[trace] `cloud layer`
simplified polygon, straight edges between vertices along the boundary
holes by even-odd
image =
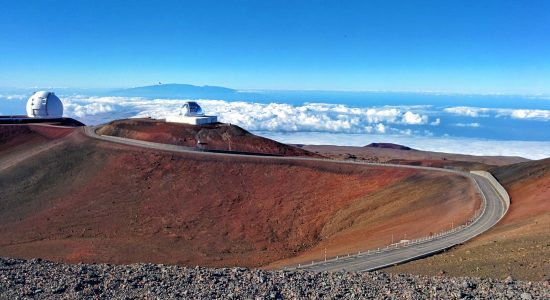
[[[427,136],[382,135],[378,134],[367,135],[355,134],[316,133],[315,135],[300,132],[292,133],[266,132],[258,132],[259,134],[285,143],[298,144],[348,145],[349,146],[363,146],[375,142],[389,142],[408,146],[420,150],[450,153],[489,156],[517,156],[532,159],[541,159],[550,157],[550,142],[540,141],[506,141],[490,140],[470,138],[461,138],[443,137],[431,138]]]
[[[459,106],[457,107],[452,107],[444,108],[443,111],[454,115],[472,117],[488,117],[492,116],[497,117],[507,117],[515,119],[527,119],[545,121],[550,121],[550,110],[534,109],[516,109],[494,108],[469,107],[463,106]]]
[[[466,127],[477,128],[481,126],[480,123],[475,122],[473,123],[457,123],[453,124],[454,126],[461,127]]]
[[[294,105],[282,103],[271,103],[235,102],[220,100],[198,100],[200,104],[208,114],[217,115],[221,122],[236,124],[248,130],[288,143],[298,143],[352,145],[362,146],[371,142],[393,142],[424,150],[481,155],[503,155],[522,156],[528,158],[541,158],[550,156],[550,142],[516,141],[525,138],[524,133],[534,132],[536,128],[524,127],[513,136],[509,135],[506,126],[517,129],[525,120],[540,121],[539,133],[546,134],[544,128],[546,121],[550,120],[550,111],[541,109],[512,109],[459,106],[451,107],[437,107],[430,105],[418,105],[355,107],[339,104],[308,103],[301,105]],[[134,117],[149,117],[161,119],[169,115],[177,115],[181,106],[185,101],[181,99],[146,99],[138,97],[96,97],[73,96],[61,98],[64,103],[66,116],[78,118],[88,125],[104,123],[116,119]],[[493,137],[498,130],[505,130],[506,134],[501,136],[508,141],[499,141],[483,139]],[[506,124],[504,127],[492,123],[498,119]],[[466,134],[468,138],[456,138],[455,134]]]
[[[199,100],[200,104],[207,113],[217,115],[220,121],[239,125],[250,130],[259,130],[285,132],[307,131],[343,133],[410,133],[404,127],[430,124],[430,119],[426,114],[422,114],[422,107],[408,106],[397,107],[391,106],[360,108],[343,105],[312,103],[296,106],[288,104],[274,103],[267,104],[244,102],[232,102],[220,100]],[[177,114],[184,100],[157,99],[151,100],[139,98],[117,97],[73,97],[62,99],[65,105],[66,115],[78,117],[85,122],[98,122],[115,118],[115,116],[124,117],[128,116],[161,118]],[[438,120],[433,120],[432,125],[440,124]]]

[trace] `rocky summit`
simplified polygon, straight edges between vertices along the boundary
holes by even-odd
[[[99,264],[67,264],[51,262],[38,259],[24,260],[0,258],[0,299],[67,299],[82,298],[105,299],[164,299],[187,298],[212,299],[350,299],[487,299],[550,299],[548,282],[533,282],[471,278],[466,277],[458,278],[418,276],[378,272],[358,273],[336,272],[276,271],[256,270],[241,268],[228,268],[214,269],[148,264],[119,265]]]

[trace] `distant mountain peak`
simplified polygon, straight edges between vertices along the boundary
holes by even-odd
[[[391,143],[372,143],[370,144],[365,146],[365,147],[380,148],[390,149],[405,150],[412,150],[412,148],[405,146],[397,144]]]
[[[131,96],[157,98],[174,98],[197,99],[227,99],[233,98],[240,93],[233,89],[224,87],[204,85],[205,86],[199,86],[188,84],[169,83],[165,84],[160,84],[116,90],[110,94],[121,96]]]

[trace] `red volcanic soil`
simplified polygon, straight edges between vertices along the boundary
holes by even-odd
[[[60,139],[74,132],[79,129],[72,127],[60,127],[45,125],[34,125],[30,124],[18,125],[8,125],[0,124],[0,170],[8,168],[24,160],[50,148],[58,144]]]
[[[455,224],[461,224],[471,217],[475,209],[479,207],[480,201],[476,192],[470,185],[469,179],[458,176],[443,174],[432,173],[412,176],[371,193],[355,201],[348,206],[339,210],[325,225],[323,233],[327,233],[329,238],[324,238],[312,249],[295,257],[273,263],[269,267],[279,267],[290,264],[302,263],[320,259],[324,256],[325,249],[329,257],[373,249],[391,244],[393,234],[393,242],[397,242],[403,239],[412,239],[429,235],[443,229],[450,229]]]
[[[443,270],[454,276],[474,276],[500,278],[504,278],[510,275],[514,278],[526,280],[550,280],[550,159],[544,159],[495,168],[490,170],[508,192],[511,198],[511,206],[506,216],[492,229],[471,242],[452,250],[445,254],[435,256],[421,261],[413,262],[392,269],[396,272],[409,272],[423,274],[434,275]]]
[[[302,146],[301,148],[330,158],[343,160],[348,159],[359,160],[371,162],[378,162],[427,166],[436,167],[445,167],[463,170],[486,170],[496,166],[500,166],[527,161],[528,160],[520,157],[478,156],[423,151],[407,148],[409,147],[386,143],[374,143],[363,147],[341,146],[319,145],[310,145]]]
[[[504,186],[509,193],[512,205],[507,215],[502,221],[501,226],[522,222],[532,218],[543,215],[550,216],[550,158],[542,160],[532,161],[493,169],[492,172],[495,176]],[[550,232],[548,232],[549,236],[550,239]]]
[[[198,147],[202,149],[244,152],[267,154],[286,156],[302,156],[321,157],[318,155],[296,147],[284,144],[252,134],[245,130],[235,125],[219,123],[204,125],[196,125],[173,123],[149,119],[125,119],[111,122],[97,130],[97,134],[115,136],[148,141],[153,142],[171,144],[192,147]]]
[[[0,143],[1,149],[7,149],[15,144],[28,142],[29,140],[37,138],[48,139],[54,139],[61,138],[71,133],[77,129],[74,127],[63,127],[47,125],[26,124],[22,125],[11,125],[0,124]]]
[[[212,266],[264,266],[299,255],[299,259],[318,256],[320,247],[328,247],[329,254],[387,244],[390,233],[407,233],[407,239],[446,228],[454,220],[456,225],[467,219],[479,205],[479,199],[469,180],[447,174],[404,169],[347,165],[334,162],[301,161],[294,159],[257,158],[197,153],[175,153],[138,148],[90,139],[78,130],[55,140],[56,144],[0,170],[0,255],[25,258],[38,257],[59,261],[123,263],[148,262]],[[18,143],[20,149],[37,147],[32,137],[25,143]],[[13,135],[7,144],[21,138]]]

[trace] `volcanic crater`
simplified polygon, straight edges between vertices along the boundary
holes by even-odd
[[[66,262],[134,263],[139,262],[170,263],[191,266],[220,266],[275,267],[321,256],[321,251],[326,248],[330,255],[389,244],[391,234],[413,238],[448,228],[453,220],[456,224],[466,221],[480,205],[480,198],[469,179],[447,173],[322,161],[196,153],[179,153],[141,148],[92,139],[84,134],[82,130],[28,125],[1,125],[0,150],[0,255],[23,258],[37,257]],[[244,147],[250,143],[253,147],[239,150],[283,149],[286,145],[238,131],[236,127],[218,125],[223,134],[227,132]],[[156,124],[151,129],[124,134],[128,137],[154,137],[154,142],[166,142],[182,132],[167,133],[160,141]],[[296,147],[299,151],[281,150],[280,155],[311,155]],[[111,124],[98,131],[115,134]],[[200,128],[188,129],[195,134]]]

